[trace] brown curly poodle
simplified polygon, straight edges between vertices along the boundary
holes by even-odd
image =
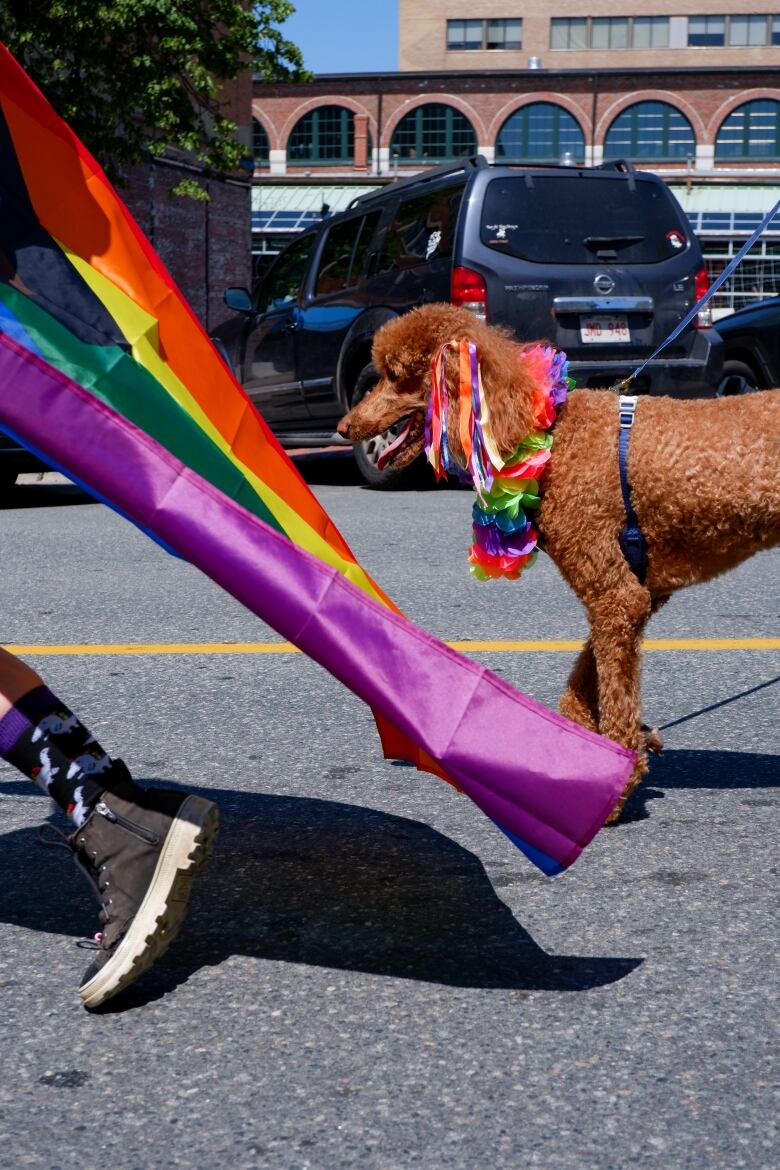
[[[675,590],[710,579],[780,540],[780,392],[774,391],[714,400],[678,400],[666,397],[640,397],[631,437],[628,468],[633,504],[647,544],[648,570],[642,585],[620,551],[619,535],[626,521],[618,468],[618,398],[613,391],[588,389],[572,393],[555,421],[553,456],[545,471],[538,523],[545,549],[586,608],[591,633],[570,675],[560,706],[564,715],[637,751],[638,765],[623,800],[647,770],[647,749],[660,750],[660,737],[642,729],[639,685],[641,640],[648,618]],[[375,388],[340,421],[339,432],[355,443],[371,438],[403,419],[408,420],[386,464],[398,470],[412,462],[423,450],[425,412],[430,391],[432,359],[445,342],[470,337],[479,349],[484,390],[499,451],[507,456],[531,429],[531,381],[523,369],[522,348],[501,330],[482,323],[466,310],[440,303],[419,308],[385,325],[375,336],[372,357],[381,379]],[[464,463],[455,419],[448,428],[455,458]],[[447,362],[451,401],[456,401],[457,361]]]

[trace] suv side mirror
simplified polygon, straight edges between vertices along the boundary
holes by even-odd
[[[253,312],[252,299],[247,289],[242,287],[228,287],[224,293],[224,301],[228,308],[234,311],[248,314]]]

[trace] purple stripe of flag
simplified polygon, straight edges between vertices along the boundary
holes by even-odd
[[[12,339],[0,334],[0,422],[65,467],[141,525],[152,530],[262,619],[346,684],[356,694],[434,757],[490,818],[563,866],[569,865],[603,824],[625,787],[635,762],[633,753],[564,719],[365,595],[336,570],[302,550],[182,464],[145,433],[42,360],[22,350]]]

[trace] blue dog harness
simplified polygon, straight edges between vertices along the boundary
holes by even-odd
[[[632,503],[628,472],[628,454],[631,429],[634,423],[637,397],[621,395],[619,399],[619,466],[621,490],[626,514],[626,522],[619,536],[620,547],[628,564],[640,583],[644,584],[647,571],[647,553],[646,542],[642,532]]]

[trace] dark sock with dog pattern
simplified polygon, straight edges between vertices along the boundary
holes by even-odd
[[[110,785],[105,782],[112,767],[112,760],[71,711],[46,686],[39,686],[22,696],[0,721],[0,755],[43,789],[67,814],[77,827],[81,826],[102,794]]]

